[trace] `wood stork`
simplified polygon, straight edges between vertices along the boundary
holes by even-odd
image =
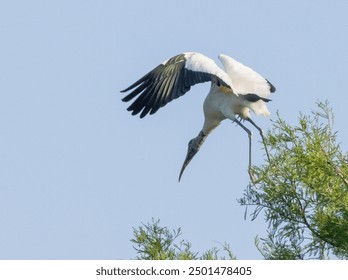
[[[194,156],[199,150],[208,135],[214,129],[225,119],[229,119],[237,124],[247,132],[249,140],[249,164],[248,169],[251,180],[255,181],[251,172],[251,153],[252,133],[240,120],[245,120],[251,123],[259,132],[264,143],[264,138],[262,129],[255,124],[250,117],[250,109],[257,115],[270,116],[265,102],[271,101],[267,97],[277,89],[267,80],[250,68],[230,57],[222,54],[218,56],[224,67],[224,71],[211,59],[197,52],[187,52],[175,56],[165,61],[127,88],[120,92],[132,91],[121,100],[127,102],[137,97],[127,110],[132,111],[132,115],[140,114],[140,119],[149,114],[154,114],[160,108],[164,106],[171,101],[183,95],[190,90],[191,86],[200,83],[211,82],[211,88],[204,102],[203,107],[205,120],[202,128],[197,137],[189,141],[187,154],[181,169],[179,176],[179,182],[185,169]],[[269,157],[266,145],[264,145],[267,156]]]

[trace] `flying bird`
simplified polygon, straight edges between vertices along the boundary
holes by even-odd
[[[259,132],[263,141],[267,157],[269,158],[268,150],[264,142],[264,137],[262,129],[254,123],[250,116],[250,110],[257,115],[269,116],[269,112],[265,103],[271,101],[267,97],[277,89],[267,80],[250,68],[230,57],[221,53],[218,57],[225,69],[221,69],[213,60],[202,54],[197,52],[187,52],[175,56],[165,61],[137,81],[121,92],[132,91],[121,100],[127,102],[136,97],[135,101],[129,106],[127,110],[132,112],[132,116],[140,113],[140,118],[156,113],[160,108],[189,91],[192,86],[199,83],[210,82],[211,84],[210,90],[203,104],[203,108],[205,120],[202,128],[197,136],[189,141],[187,154],[181,169],[179,176],[179,182],[185,169],[202,145],[207,137],[224,119],[228,119],[237,124],[247,132],[249,140],[249,162],[248,169],[251,180],[255,181],[251,172],[251,158],[252,132],[241,122],[244,120],[250,122]]]

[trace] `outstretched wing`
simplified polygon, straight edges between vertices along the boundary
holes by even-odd
[[[133,84],[121,92],[134,90],[122,99],[125,103],[138,96],[134,102],[128,107],[127,111],[132,111],[132,116],[141,112],[140,117],[142,118],[149,113],[154,114],[160,108],[164,106],[169,102],[183,95],[190,90],[193,85],[210,81],[220,86],[226,87],[232,90],[232,85],[231,78],[220,68],[216,64],[213,60],[199,53],[193,52],[188,52],[173,57],[165,61]]]
[[[253,96],[248,94],[253,94],[263,98],[265,98],[275,91],[276,89],[270,82],[252,69],[246,66],[232,58],[226,55],[220,54],[219,58],[222,63],[227,74],[231,77],[233,85],[233,89],[236,94],[251,96]]]

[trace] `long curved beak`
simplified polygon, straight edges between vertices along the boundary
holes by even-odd
[[[180,182],[182,176],[185,169],[188,165],[192,159],[196,154],[199,150],[204,141],[205,141],[206,135],[201,131],[197,137],[192,139],[188,144],[188,149],[186,157],[183,164],[180,172],[178,181]]]
[[[182,175],[185,169],[188,165],[192,159],[198,151],[198,149],[196,149],[192,146],[194,145],[189,145],[192,143],[190,142],[188,146],[188,151],[185,160],[183,164],[180,172],[179,179],[178,181],[180,182]]]

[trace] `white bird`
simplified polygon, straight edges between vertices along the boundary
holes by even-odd
[[[252,133],[237,117],[239,116],[241,120],[245,120],[251,123],[259,132],[264,143],[264,138],[262,129],[253,122],[250,116],[250,110],[257,115],[270,116],[265,102],[271,101],[267,97],[277,89],[267,80],[250,68],[230,57],[222,54],[218,56],[224,67],[224,71],[211,59],[202,54],[195,52],[187,52],[175,56],[163,62],[147,74],[130,86],[121,92],[132,91],[121,100],[125,102],[137,97],[135,101],[128,107],[127,111],[132,111],[132,115],[140,114],[141,119],[148,114],[154,114],[160,108],[164,106],[171,101],[183,95],[190,90],[191,86],[200,83],[211,82],[211,87],[203,105],[205,121],[202,128],[197,137],[189,141],[187,154],[179,175],[179,182],[185,169],[199,149],[207,137],[224,119],[228,119],[236,123],[247,132],[249,139],[249,164],[248,169],[251,180],[254,181],[251,171],[251,143]],[[269,157],[266,145],[264,144],[267,156]]]

